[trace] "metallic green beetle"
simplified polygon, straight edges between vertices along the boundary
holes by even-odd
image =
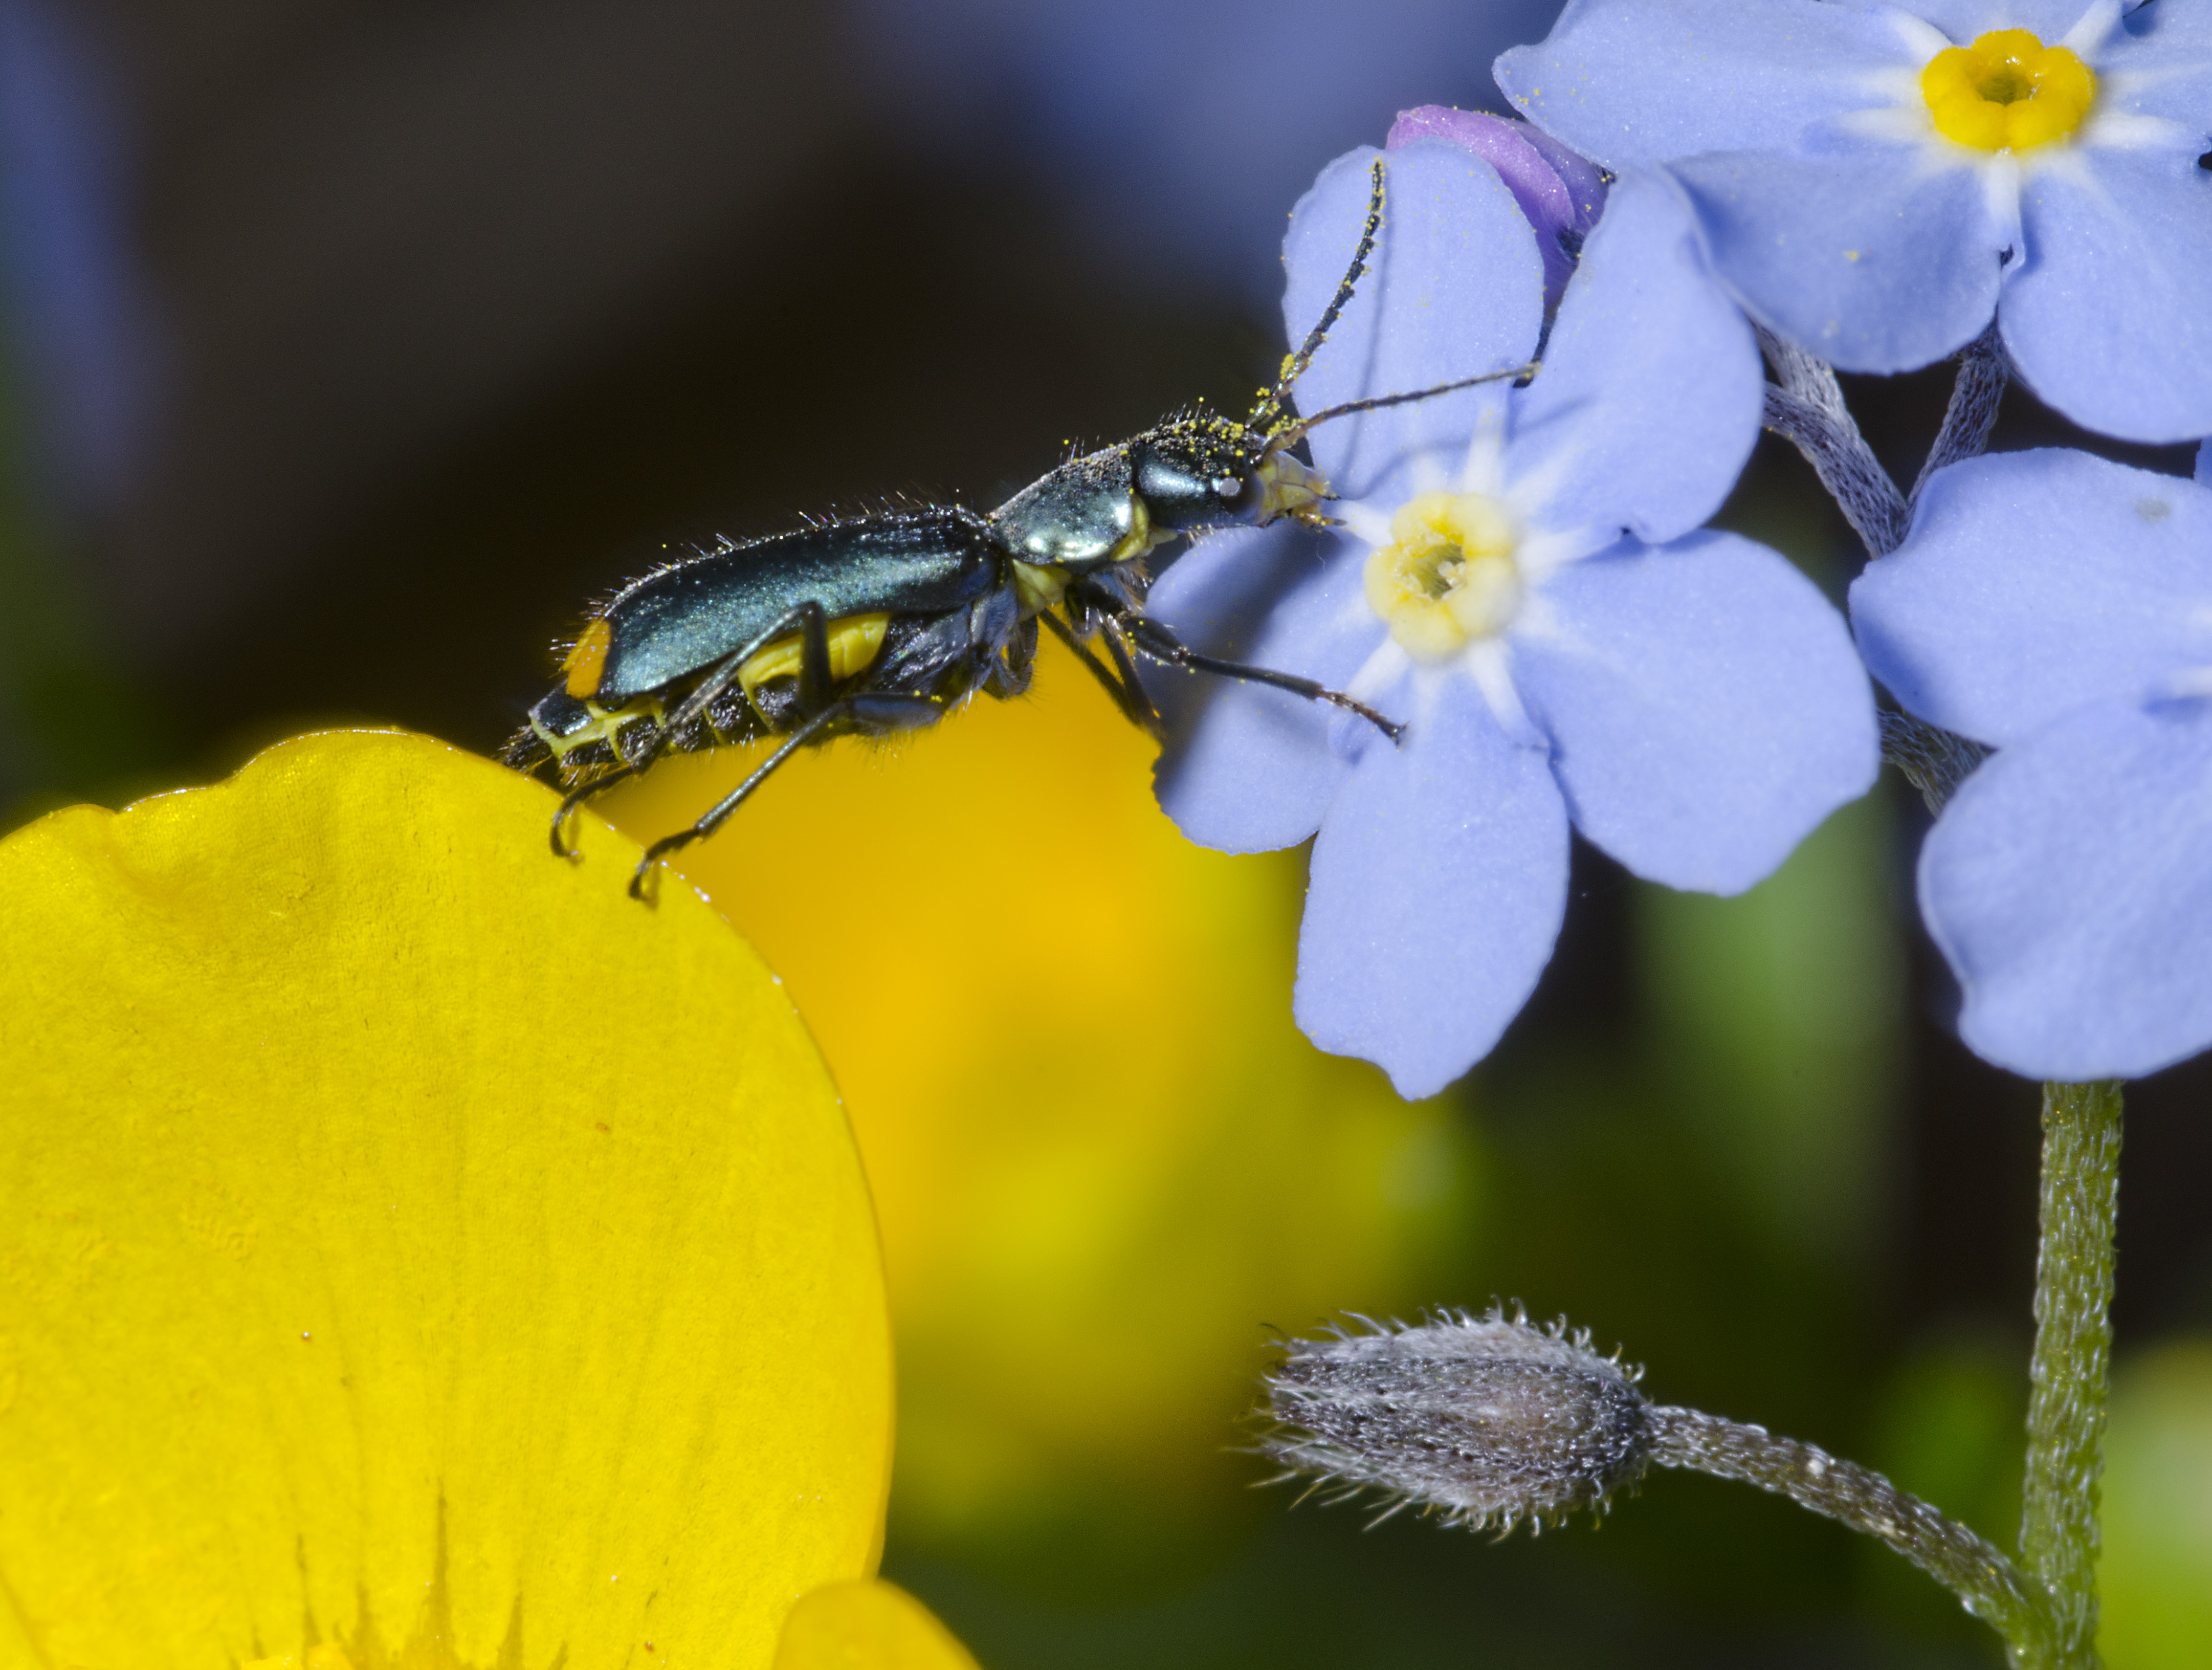
[[[1382,170],[1377,160],[1366,222],[1349,268],[1320,320],[1242,423],[1205,411],[1182,414],[1121,443],[1068,460],[988,513],[957,505],[917,507],[827,521],[691,556],[632,583],[599,610],[565,654],[560,683],[533,707],[504,758],[524,771],[553,763],[572,786],[552,823],[553,851],[567,857],[566,822],[585,798],[647,768],[664,753],[782,736],[769,759],[690,826],[651,844],[629,884],[635,897],[661,857],[713,832],[797,750],[843,734],[876,735],[928,726],[981,693],[1004,699],[1029,687],[1040,622],[1082,659],[1134,723],[1158,724],[1136,672],[1135,658],[1273,686],[1354,712],[1395,740],[1401,727],[1349,695],[1306,678],[1199,654],[1143,610],[1147,555],[1164,544],[1204,530],[1291,519],[1322,526],[1330,486],[1290,450],[1319,422],[1534,372],[1533,365],[1339,406],[1297,420],[1287,415],[1290,392],[1354,293],[1382,222]]]

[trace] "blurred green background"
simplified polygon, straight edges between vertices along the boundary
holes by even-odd
[[[1494,1057],[1445,1096],[1406,1107],[1372,1069],[1313,1052],[1287,1019],[1302,855],[1234,860],[1188,847],[1150,805],[1147,748],[1066,665],[1048,664],[1036,695],[883,751],[851,744],[804,761],[690,867],[789,980],[848,1094],[881,1206],[902,1351],[902,1448],[885,1570],[933,1604],[993,1670],[1115,1665],[1996,1665],[1994,1643],[1915,1572],[1785,1504],[1708,1480],[1661,1475],[1602,1525],[1499,1541],[1290,1500],[1237,1446],[1269,1327],[1516,1298],[1623,1345],[1657,1396],[1766,1424],[1881,1467],[2008,1546],[2015,1517],[2033,1226],[2036,1091],[1976,1063],[1948,1035],[1947,977],[1913,922],[1909,876],[1924,815],[1894,780],[1831,822],[1769,883],[1734,902],[1665,893],[1578,849],[1567,932],[1537,998]],[[862,0],[818,9],[576,0],[445,8],[0,0],[0,799],[10,824],[80,797],[111,803],[222,775],[273,738],[321,723],[396,721],[489,750],[515,725],[585,600],[682,543],[905,489],[993,504],[1083,438],[1125,434],[1199,394],[1234,407],[1280,355],[1273,240],[1304,181],[1407,105],[1490,102],[1488,58],[1547,27],[1546,0],[1118,5]],[[2212,1070],[2197,1062],[2130,1093],[2106,1573],[2112,1670],[2212,1661]],[[1765,442],[1725,517],[1840,591],[1855,553],[1794,455]],[[1906,480],[1941,412],[1942,373],[1852,388],[1877,446]],[[659,834],[745,763],[674,761],[610,811]],[[2015,393],[1999,445],[2085,441]],[[2161,468],[2179,453],[2099,446]]]

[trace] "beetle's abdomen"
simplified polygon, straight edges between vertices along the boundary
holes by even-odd
[[[701,556],[665,569],[626,589],[586,631],[565,665],[568,695],[611,707],[702,672],[781,625],[795,605],[811,601],[851,639],[848,653],[873,650],[856,618],[906,613],[936,614],[963,606],[996,583],[1007,556],[987,520],[973,511],[949,507],[841,524],[825,524]],[[777,674],[758,671],[747,685]]]
[[[826,635],[830,677],[834,684],[858,676],[872,664],[882,647],[891,616],[881,611],[828,621]],[[779,677],[797,677],[802,671],[803,640],[794,634],[778,640],[745,661],[738,670],[738,682],[747,700],[757,705],[759,687]]]

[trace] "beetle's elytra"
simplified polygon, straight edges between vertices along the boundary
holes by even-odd
[[[1199,655],[1142,610],[1147,554],[1165,543],[1203,530],[1291,518],[1322,525],[1329,485],[1290,450],[1320,422],[1532,372],[1530,366],[1330,409],[1299,420],[1287,416],[1290,392],[1355,291],[1382,221],[1382,163],[1375,164],[1368,215],[1351,264],[1322,317],[1242,423],[1207,412],[1184,413],[1123,442],[1068,460],[988,513],[958,505],[919,507],[828,521],[689,556],[628,586],[594,615],[564,655],[559,683],[532,707],[504,758],[524,771],[553,763],[570,788],[552,824],[553,851],[566,857],[567,818],[588,795],[649,768],[662,754],[781,735],[785,740],[762,766],[690,826],[651,844],[629,884],[635,897],[660,857],[716,829],[795,750],[845,734],[874,735],[928,726],[981,693],[1004,699],[1028,688],[1041,622],[1082,659],[1134,723],[1158,722],[1136,673],[1135,658],[1269,684],[1355,712],[1395,739],[1400,726],[1347,695],[1299,677]]]

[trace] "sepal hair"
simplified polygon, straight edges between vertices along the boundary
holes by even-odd
[[[1578,1509],[1601,1512],[1616,1493],[1637,1484],[1651,1460],[1650,1406],[1635,1384],[1642,1371],[1592,1351],[1586,1329],[1570,1333],[1563,1320],[1540,1329],[1495,1306],[1487,1315],[1439,1311],[1418,1325],[1373,1323],[1362,1317],[1321,1339],[1285,1341],[1283,1359],[1266,1375],[1262,1418],[1272,1424],[1257,1448],[1294,1475],[1313,1476],[1317,1490],[1334,1485],[1346,1497],[1372,1489],[1389,1499],[1383,1517],[1412,1506],[1471,1528],[1557,1526]]]

